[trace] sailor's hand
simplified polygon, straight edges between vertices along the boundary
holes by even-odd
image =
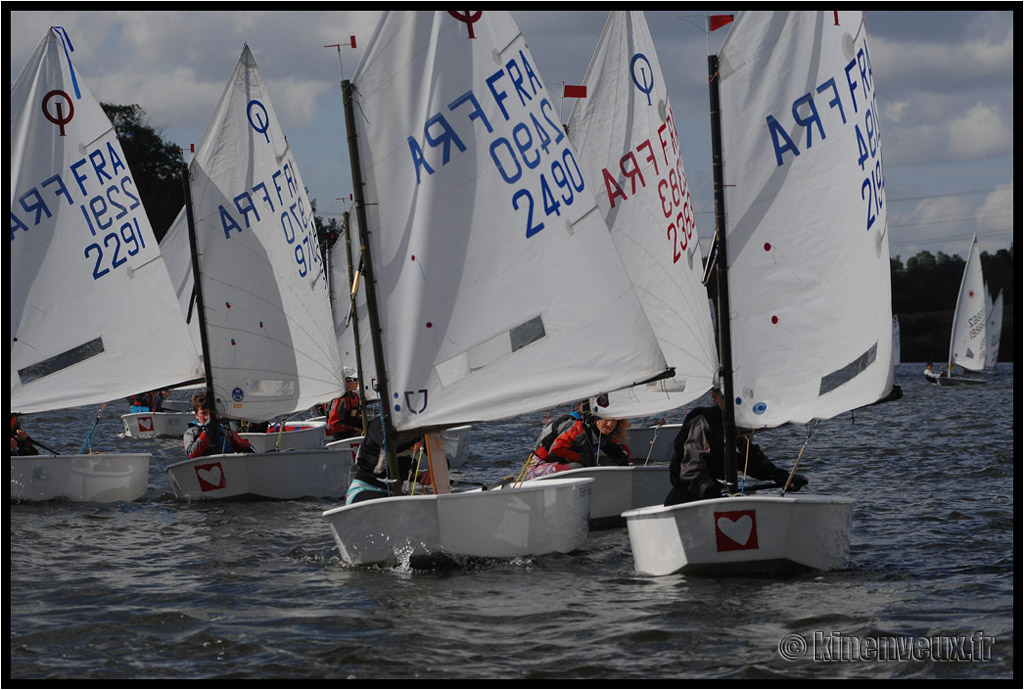
[[[786,490],[798,491],[808,484],[808,480],[805,476],[798,474],[794,474],[790,480]]]

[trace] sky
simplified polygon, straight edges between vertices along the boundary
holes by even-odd
[[[349,208],[352,188],[340,91],[341,78],[351,78],[376,23],[378,12],[132,11],[5,11],[10,17],[8,73],[12,84],[50,25],[65,27],[74,46],[73,63],[99,101],[122,105],[139,104],[163,139],[186,149],[198,144],[245,43],[252,50],[319,216],[338,217]],[[1014,235],[1015,114],[1013,65],[1021,58],[1013,43],[1022,12],[1004,11],[898,12],[869,11],[867,28],[880,110],[891,255],[904,261],[922,251],[965,256],[975,233],[983,252],[1010,248]],[[709,247],[714,232],[706,53],[718,50],[729,27],[707,34],[704,16],[731,12],[683,9],[645,13],[658,52],[676,119],[702,247]],[[562,84],[581,84],[608,14],[602,11],[513,11],[538,68],[557,103]],[[569,118],[571,101],[560,104],[563,122]]]

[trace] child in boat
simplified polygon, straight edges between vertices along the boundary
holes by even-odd
[[[327,432],[333,435],[333,440],[342,440],[363,434],[363,429],[358,388],[358,378],[354,369],[350,367],[344,367],[346,391],[342,396],[333,400],[330,406],[327,423]]]
[[[629,465],[631,454],[626,442],[630,422],[626,419],[595,418],[587,411],[577,409],[557,419],[543,431],[537,445],[526,478],[532,478],[570,469],[603,465]]]
[[[183,438],[184,448],[188,459],[230,452],[241,453],[251,453],[256,451],[249,442],[241,437],[234,431],[221,423],[219,431],[219,443],[215,445],[211,430],[207,428],[210,420],[210,409],[209,398],[206,390],[192,395],[192,406],[195,413],[196,421],[190,422]]]

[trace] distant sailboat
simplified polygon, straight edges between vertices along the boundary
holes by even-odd
[[[357,185],[356,208],[362,240],[368,315],[381,400],[386,437],[407,436],[546,409],[667,374],[667,366],[612,241],[521,32],[508,12],[440,12],[384,12],[344,98],[354,179],[364,181],[365,192]],[[588,534],[591,479],[559,479],[530,486],[425,495],[401,495],[396,482],[391,496],[346,505],[324,512],[344,563],[379,563],[432,555],[500,557],[571,551],[580,547]],[[388,452],[389,478],[398,479],[398,467]]]
[[[684,570],[772,570],[779,567],[827,570],[847,566],[852,503],[848,498],[809,494],[747,495],[738,479],[734,428],[758,429],[828,418],[887,397],[893,387],[892,322],[886,211],[875,88],[861,12],[751,12],[738,14],[718,56],[709,56],[718,245],[716,266],[725,411],[725,482],[723,497],[629,511],[625,514],[636,571],[657,576]]]
[[[189,167],[189,230],[192,275],[198,276],[194,313],[199,322],[209,385],[219,418],[260,422],[299,412],[336,397],[345,387],[333,324],[326,275],[303,182],[250,49],[246,45],[227,84],[210,125]],[[176,496],[190,499],[215,499],[249,495],[280,500],[308,496],[335,497],[343,495],[349,483],[349,455],[323,448],[323,426],[313,427],[317,448],[277,446],[272,433],[266,436],[280,451],[249,454],[224,454],[190,459],[166,467]]]
[[[175,386],[202,378],[199,355],[192,343],[136,185],[112,125],[71,60],[74,49],[65,29],[55,26],[47,32],[12,87],[10,295],[11,321],[11,408],[22,414],[107,402],[143,391]],[[148,488],[150,453],[89,453],[84,446],[78,455],[10,456],[12,500],[70,499],[84,501],[138,500]]]
[[[893,317],[893,359],[894,367],[901,364],[900,324],[898,316],[894,314]]]
[[[954,312],[947,369],[943,376],[931,379],[940,385],[983,384],[986,380],[980,377],[953,375],[955,365],[966,371],[981,373],[986,368],[988,343],[986,326],[989,315],[987,300],[987,289],[984,282],[982,267],[977,247],[977,237],[973,236]]]

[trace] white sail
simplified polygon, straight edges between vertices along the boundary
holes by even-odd
[[[736,424],[755,429],[828,417],[882,399],[891,389],[893,372],[890,272],[883,170],[874,80],[861,12],[744,13],[737,16],[720,52],[720,83],[727,226],[728,268]]]
[[[355,276],[349,273],[346,237],[340,236],[333,245],[330,256],[330,269],[332,273],[334,322],[342,365],[359,370],[358,363],[361,359],[362,369],[361,374],[365,380],[360,383],[360,394],[364,401],[378,400],[378,396],[374,386],[376,380],[369,326],[367,319],[365,290],[360,286],[356,291],[354,313],[350,293]],[[357,222],[354,213],[350,213],[348,219],[353,274],[358,272],[361,257]],[[357,354],[354,321],[359,318],[360,349]]]
[[[675,369],[675,377],[610,394],[610,405],[599,413],[613,417],[636,417],[654,414],[694,401],[709,389],[718,367],[715,339],[707,292],[702,283],[703,266],[692,203],[684,169],[674,115],[658,58],[643,12],[611,12],[584,81],[586,96],[574,102],[567,131],[580,154],[580,165],[596,193],[598,204],[669,365]]]
[[[184,206],[160,242],[161,252],[180,306],[182,314],[189,326],[189,330],[197,351],[202,352],[202,346],[199,328],[199,321],[194,294],[194,283],[192,271],[192,259],[186,212]]]
[[[894,366],[898,366],[901,362],[900,323],[897,315],[893,315],[893,362]]]
[[[71,59],[75,51],[63,28],[49,30],[12,87],[10,213],[11,409],[26,413],[97,403],[190,381],[202,376],[201,361],[186,329],[158,245],[114,129]]]
[[[989,310],[986,328],[988,340],[987,353],[987,363],[990,368],[994,367],[998,360],[998,356],[1001,338],[1002,323],[1003,317],[1003,293],[1000,291],[993,302]]]
[[[949,368],[960,366],[966,370],[981,371],[986,367],[986,350],[987,346],[986,323],[988,316],[985,297],[986,293],[976,235],[972,240],[969,251],[954,313],[949,356]]]
[[[612,242],[605,223],[523,36],[507,12],[442,12],[385,12],[355,74],[357,134],[364,175],[371,254],[377,284],[384,353],[395,428],[403,429],[489,420],[563,404],[646,380],[666,371],[665,359]]]
[[[191,184],[208,343],[217,411],[222,416],[258,421],[305,409],[336,397],[343,389],[342,368],[334,330],[325,268],[320,253],[310,205],[295,160],[279,124],[251,51],[245,46],[190,167]]]

